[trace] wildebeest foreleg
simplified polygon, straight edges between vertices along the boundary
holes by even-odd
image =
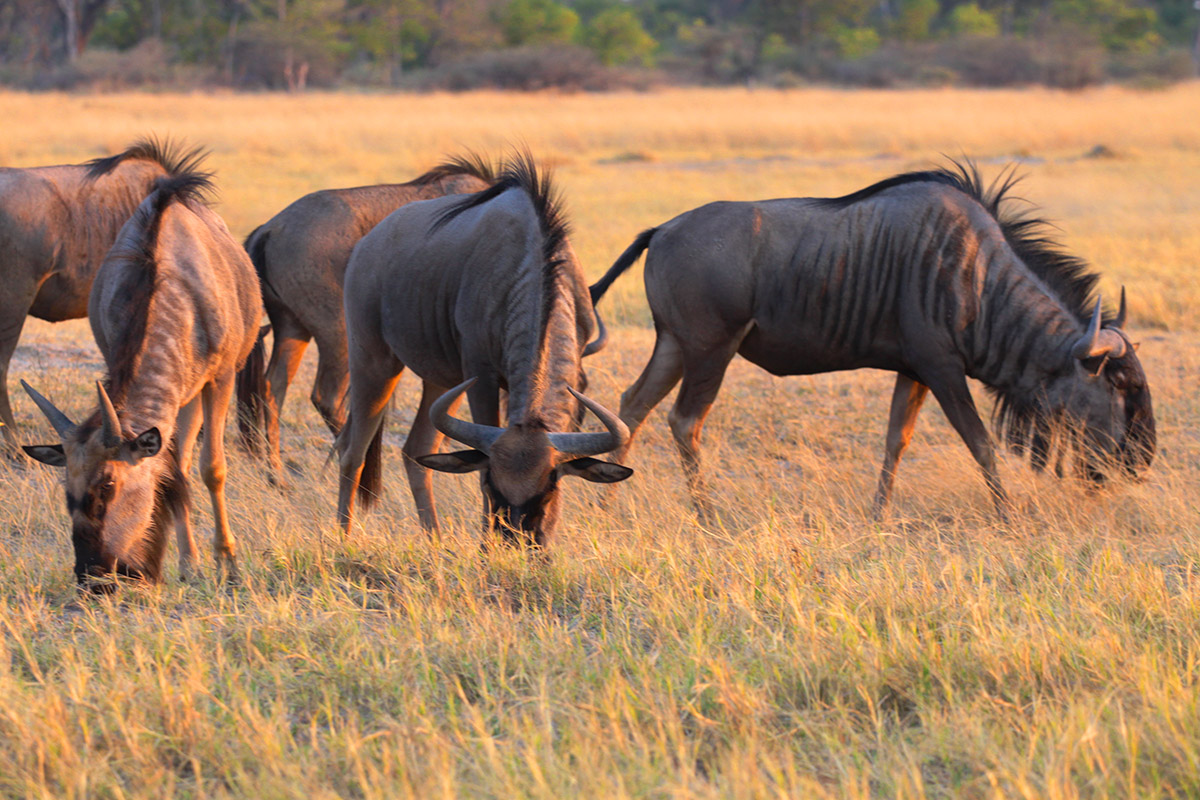
[[[362,368],[354,367],[350,390],[350,406],[346,424],[337,440],[340,456],[338,523],[344,534],[348,534],[352,523],[355,497],[358,490],[368,449],[386,414],[388,403],[403,370],[403,365],[392,359],[383,364],[370,364],[370,358],[364,355]]]
[[[0,305],[0,420],[8,450],[15,455],[21,454],[16,436],[15,423],[9,400],[7,378],[9,364],[18,342],[32,299],[32,295],[28,298],[11,299]]]
[[[175,450],[180,474],[185,482],[190,468],[194,447],[202,419],[200,398],[196,398],[182,409],[177,418],[175,434],[176,440]],[[190,511],[186,503],[181,503],[179,508],[174,509],[174,523],[179,554],[179,568],[182,579],[188,581],[194,576],[199,560],[199,553],[191,530]]]
[[[234,389],[234,373],[218,377],[203,389],[201,394],[205,429],[204,441],[201,454],[201,470],[202,478],[210,494],[214,519],[214,534],[213,547],[218,573],[231,582],[236,582],[238,578],[234,541],[229,524],[224,491],[227,472],[227,465],[224,447],[224,436],[227,416]]]
[[[679,381],[683,373],[683,363],[682,352],[677,342],[669,333],[660,330],[650,359],[639,377],[622,395],[619,415],[630,431],[630,437],[622,447],[614,453],[614,462],[623,463],[637,433],[652,409],[664,398]]]
[[[424,382],[419,408],[403,448],[404,464],[422,529],[431,534],[437,534],[439,527],[432,490],[432,471],[414,461],[419,456],[436,453],[444,435],[435,428],[428,411],[433,402],[445,392],[445,388]],[[458,400],[449,407],[449,413],[453,414],[462,400]]]
[[[925,381],[942,407],[948,419],[964,441],[982,470],[989,489],[992,494],[998,516],[1004,522],[1008,521],[1008,499],[999,479],[994,446],[990,436],[978,413],[964,376],[959,373],[928,377]]]
[[[873,516],[881,520],[890,501],[896,469],[902,454],[907,447],[912,437],[916,419],[929,391],[927,386],[903,375],[897,375],[890,408],[885,455],[873,507]]]
[[[265,401],[267,452],[270,469],[269,476],[276,485],[283,485],[284,477],[280,449],[280,416],[288,388],[298,369],[302,357],[311,337],[305,332],[284,320],[277,321],[272,317],[274,341],[267,369],[268,396]]]
[[[478,376],[476,381],[468,389],[466,394],[473,422],[491,426],[499,426],[501,418],[501,392],[496,377],[486,368],[473,366],[468,362],[464,367],[464,374]],[[484,533],[481,546],[483,550],[487,550],[489,543],[489,534],[495,529],[497,521],[486,492],[483,491],[483,502],[482,526]],[[506,408],[504,417],[508,418]]]

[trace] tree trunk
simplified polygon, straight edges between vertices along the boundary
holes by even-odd
[[[56,0],[64,18],[64,52],[67,64],[72,64],[76,61],[79,54],[78,46],[79,38],[79,18],[76,0]]]
[[[235,7],[230,22],[228,35],[226,59],[225,69],[226,81],[228,85],[232,86],[234,82],[234,73],[237,35],[237,31],[239,19],[239,8]]]
[[[1198,24],[1196,36],[1193,49],[1193,56],[1197,76],[1200,75],[1200,24]],[[1200,13],[1200,0],[1196,0],[1194,3],[1194,8]]]

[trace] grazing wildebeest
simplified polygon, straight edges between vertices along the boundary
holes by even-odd
[[[260,431],[265,433],[267,455],[273,478],[282,480],[279,438],[279,417],[287,390],[310,340],[316,339],[319,359],[310,401],[335,435],[344,423],[344,399],[348,381],[345,322],[343,315],[342,283],[350,253],[359,240],[387,215],[406,203],[454,194],[478,192],[489,186],[495,177],[490,163],[473,156],[455,158],[406,183],[320,191],[301,197],[250,234],[244,243],[260,279],[264,302],[275,337],[266,371],[265,391],[253,391],[264,384],[254,370],[261,370],[261,356],[252,357],[238,377],[239,426],[243,442],[251,451],[258,450]],[[262,348],[261,340],[256,346],[255,356]]]
[[[215,525],[214,546],[218,569],[236,579],[235,552],[224,501],[226,470],[223,437],[237,370],[255,344],[262,301],[252,265],[219,216],[201,202],[210,185],[209,174],[193,171],[161,180],[121,230],[94,283],[88,309],[91,326],[108,369],[106,384],[98,384],[99,408],[78,425],[24,382],[24,387],[54,427],[62,443],[24,448],[34,459],[66,469],[66,499],[72,523],[76,578],[82,583],[114,572],[158,581],[170,523],[175,524],[184,578],[194,572],[197,552],[190,528],[185,478],[202,418],[205,432],[201,461],[202,477],[211,494]]]
[[[652,357],[635,383],[623,394],[620,414],[634,435],[650,411],[683,378],[669,421],[693,496],[702,517],[712,513],[700,472],[700,432],[730,361],[736,353],[776,375],[810,374],[868,367],[898,372],[892,400],[885,457],[875,502],[877,516],[888,504],[897,463],[911,436],[917,414],[930,389],[979,464],[1002,517],[1008,504],[997,474],[993,445],[967,388],[967,376],[983,381],[997,397],[996,428],[1016,450],[1030,449],[1036,469],[1044,468],[1053,446],[1080,445],[1082,470],[1099,481],[1113,458],[1131,475],[1148,466],[1155,450],[1154,418],[1146,378],[1123,327],[1124,299],[1117,319],[1102,319],[1099,300],[1091,301],[1097,276],[1043,235],[1041,221],[1000,208],[1013,182],[1011,175],[986,191],[974,166],[901,174],[841,198],[711,203],[640,234],[592,290],[593,302],[648,248],[644,280],[657,334]]]
[[[116,155],[83,164],[29,168],[0,168],[0,418],[8,446],[16,452],[15,422],[10,407],[7,385],[8,368],[27,315],[54,322],[85,317],[93,278],[122,227],[161,177],[188,173],[194,168],[199,150],[185,152],[167,142],[144,139]]]
[[[374,499],[380,487],[380,441],[387,402],[405,366],[423,379],[423,395],[404,449],[405,465],[422,526],[431,533],[438,528],[429,469],[458,473],[481,471],[486,529],[498,522],[506,541],[545,546],[556,527],[559,513],[559,477],[570,474],[605,484],[625,479],[633,470],[590,457],[619,448],[629,433],[616,416],[576,390],[583,380],[581,360],[593,328],[593,308],[581,270],[567,241],[567,226],[548,177],[539,174],[530,155],[523,154],[508,161],[497,182],[486,191],[464,198],[448,197],[406,205],[390,215],[358,243],[346,271],[345,302],[350,362],[350,406],[347,424],[338,440],[341,462],[338,519],[349,531],[356,488],[365,505]],[[579,403],[592,411],[608,430],[603,433],[568,432]],[[436,455],[443,433],[475,449]],[[465,392],[475,421],[468,423],[450,415]],[[508,427],[500,427],[499,391],[508,390]]]

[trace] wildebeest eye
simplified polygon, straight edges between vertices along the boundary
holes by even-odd
[[[108,502],[112,498],[115,491],[115,483],[111,478],[100,483],[97,488],[97,498],[104,502]]]
[[[1109,381],[1117,390],[1124,391],[1129,387],[1129,375],[1124,369],[1113,372],[1109,377]]]

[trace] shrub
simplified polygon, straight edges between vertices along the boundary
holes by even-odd
[[[421,88],[460,91],[483,88],[529,91],[552,88],[573,91],[586,90],[595,91],[622,87],[623,73],[605,68],[590,50],[577,46],[543,46],[518,48],[485,53],[431,70],[419,79]]]

